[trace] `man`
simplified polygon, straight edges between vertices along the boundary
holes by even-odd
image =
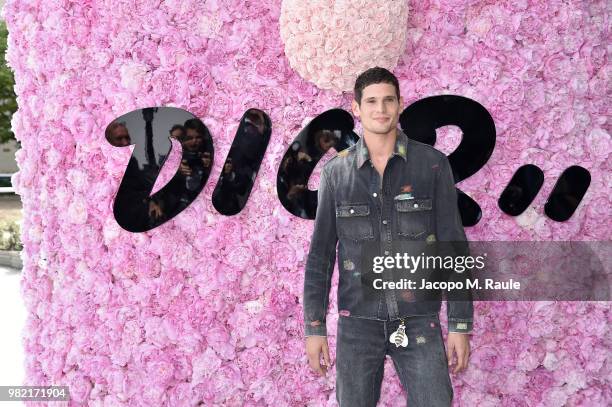
[[[112,145],[118,147],[125,147],[131,144],[131,139],[127,128],[124,122],[118,122],[114,121],[106,127],[105,134],[107,141]]]
[[[169,133],[171,138],[177,140],[181,140],[183,137],[185,133],[185,129],[182,125],[178,124],[176,124],[170,129]]]
[[[368,265],[361,264],[364,247],[373,243],[381,255],[392,255],[394,244],[399,242],[466,241],[459,213],[453,176],[447,157],[431,146],[409,139],[397,126],[403,103],[397,78],[386,69],[377,67],[363,72],[356,80],[352,105],[353,114],[362,121],[363,135],[357,144],[339,153],[324,166],[321,173],[315,224],[306,266],[304,286],[304,308],[306,351],[311,368],[324,376],[331,363],[327,341],[325,321],[337,245],[339,273],[338,302],[339,314],[337,344],[337,398],[341,407],[375,406],[379,398],[386,355],[390,355],[401,382],[408,395],[407,402],[410,407],[450,406],[453,395],[448,369],[456,355],[455,373],[467,368],[473,312],[471,296],[464,301],[447,301],[449,333],[445,352],[438,316],[441,301],[413,301],[394,290],[379,291],[377,296],[368,298],[364,293],[361,276],[368,272]],[[319,361],[322,353],[324,365]]]
[[[141,231],[151,222],[161,219],[164,215],[161,205],[149,197],[149,193],[152,187],[140,169],[136,158],[132,155],[129,160],[128,165],[114,204],[114,208],[115,214],[121,225],[131,231]],[[105,129],[105,137],[110,144],[117,147],[128,147],[132,142],[125,122],[120,122],[114,121]]]
[[[192,176],[192,168],[194,165],[203,166],[208,175],[210,170],[212,155],[212,139],[205,125],[198,119],[190,119],[186,121],[184,126],[181,126],[183,130],[183,135],[177,139],[181,142],[183,150],[183,156],[179,168],[179,172],[186,177]],[[199,158],[200,163],[195,163],[194,156]],[[208,176],[206,174],[205,180]]]

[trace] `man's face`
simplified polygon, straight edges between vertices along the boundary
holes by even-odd
[[[224,171],[227,173],[231,173],[231,172],[233,169],[233,163],[231,159],[229,158],[228,157],[224,166]]]
[[[256,109],[250,109],[245,118],[245,123],[250,124],[252,129],[256,129],[259,135],[263,135],[265,128],[265,124],[263,114],[262,112]],[[247,124],[247,132],[249,131],[249,127]]]
[[[363,90],[362,94],[361,105],[353,100],[352,105],[353,114],[360,119],[364,131],[376,134],[387,134],[395,128],[399,120],[400,109],[403,105],[403,98],[397,99],[395,88],[392,84],[386,83],[379,83],[366,86]]]
[[[111,138],[110,143],[114,146],[120,147],[124,147],[130,145],[131,141],[127,128],[123,126],[116,126],[111,133]]]
[[[319,149],[325,152],[330,149],[330,148],[335,146],[336,142],[336,140],[333,133],[332,132],[327,130],[323,130],[324,134],[320,137],[319,142]]]
[[[178,128],[174,130],[170,133],[172,139],[180,140],[182,137],[184,133],[182,132],[184,131],[179,128]]]
[[[194,129],[187,129],[185,138],[183,143],[183,147],[189,151],[194,152],[199,151],[202,145],[203,139],[201,135]]]
[[[210,166],[211,162],[211,156],[209,152],[203,152],[202,157],[203,166],[207,168]]]

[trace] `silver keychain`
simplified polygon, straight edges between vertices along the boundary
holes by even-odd
[[[405,333],[405,329],[404,320],[400,318],[400,324],[397,330],[391,334],[390,339],[389,339],[391,343],[396,345],[396,347],[403,346],[403,347],[407,347],[408,343],[408,338],[406,334]]]

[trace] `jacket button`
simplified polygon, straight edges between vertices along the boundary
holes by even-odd
[[[354,209],[351,208],[349,211],[352,215],[354,213]]]
[[[386,220],[384,220],[381,222],[385,225],[387,225],[388,221]]]
[[[418,204],[416,202],[413,206],[414,208],[418,208]]]
[[[377,197],[377,193],[375,192],[371,195],[373,195],[373,197]]]
[[[385,250],[384,253],[385,255],[389,255],[389,251]]]

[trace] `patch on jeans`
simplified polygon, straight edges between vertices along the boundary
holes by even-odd
[[[396,195],[394,198],[394,200],[410,200],[415,198],[409,193],[403,193]]]
[[[398,147],[398,152],[401,156],[405,157],[406,155],[406,149],[405,145],[401,144]]]
[[[467,329],[467,323],[463,322],[459,322],[461,323],[457,323],[456,326],[457,329]]]
[[[338,314],[346,317],[350,316],[350,311],[348,310],[340,310]]]
[[[400,191],[404,193],[408,193],[412,192],[412,186],[410,184],[406,184],[401,187]]]
[[[400,296],[403,300],[408,302],[415,301],[416,298],[415,297],[414,293],[410,290],[402,290]]]
[[[423,336],[417,336],[416,338],[416,342],[417,344],[421,344],[426,342],[426,338]]]
[[[355,269],[355,265],[351,260],[347,259],[345,261],[344,259],[343,265],[345,270],[353,270]]]

